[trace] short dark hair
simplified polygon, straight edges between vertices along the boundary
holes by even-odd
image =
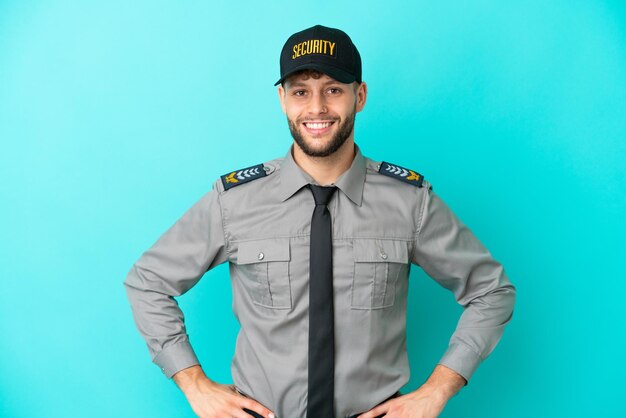
[[[311,77],[309,78],[317,79],[321,78],[324,74],[323,72],[313,69],[303,69],[295,72],[291,74],[282,81],[281,84],[285,88],[285,82],[290,78],[294,76],[306,75],[305,79]],[[353,84],[353,88],[355,92],[361,83],[357,81]]]

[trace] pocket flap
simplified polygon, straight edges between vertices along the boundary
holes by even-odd
[[[272,238],[270,239],[264,239],[240,242],[238,247],[237,264],[248,264],[275,261],[290,261],[290,251],[289,238]]]
[[[353,239],[354,262],[381,262],[408,263],[408,245],[406,241],[381,239],[359,239]]]

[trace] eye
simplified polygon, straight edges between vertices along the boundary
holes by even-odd
[[[333,95],[337,95],[341,93],[343,91],[339,88],[335,87],[331,87],[327,90],[329,94]]]
[[[291,93],[295,96],[298,97],[303,97],[306,93],[306,91],[304,90],[295,90]]]

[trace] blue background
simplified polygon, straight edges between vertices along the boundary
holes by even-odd
[[[150,361],[148,350],[136,329],[122,283],[132,263],[225,172],[285,155],[291,140],[275,91],[280,48],[290,34],[318,23],[347,30],[361,51],[369,96],[365,110],[357,116],[356,140],[367,156],[413,168],[426,176],[439,194],[502,263],[519,292],[514,317],[496,350],[480,367],[469,385],[450,401],[441,417],[622,417],[626,351],[623,300],[626,291],[624,162],[626,155],[626,7],[624,1],[375,1],[344,2],[104,1],[0,1],[0,258],[0,413],[1,417],[194,417],[183,394]],[[230,384],[230,364],[238,326],[232,312],[227,265],[222,265],[206,274],[196,287],[179,299],[194,347],[209,377]],[[410,281],[408,344],[413,376],[403,391],[419,388],[445,350],[461,310],[451,294],[415,268]]]

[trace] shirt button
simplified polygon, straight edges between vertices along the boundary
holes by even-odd
[[[381,252],[380,255],[383,260],[386,260],[388,256],[387,255],[385,252]]]
[[[264,256],[264,253],[262,252],[261,251],[258,255],[258,259],[261,260],[263,260]]]

